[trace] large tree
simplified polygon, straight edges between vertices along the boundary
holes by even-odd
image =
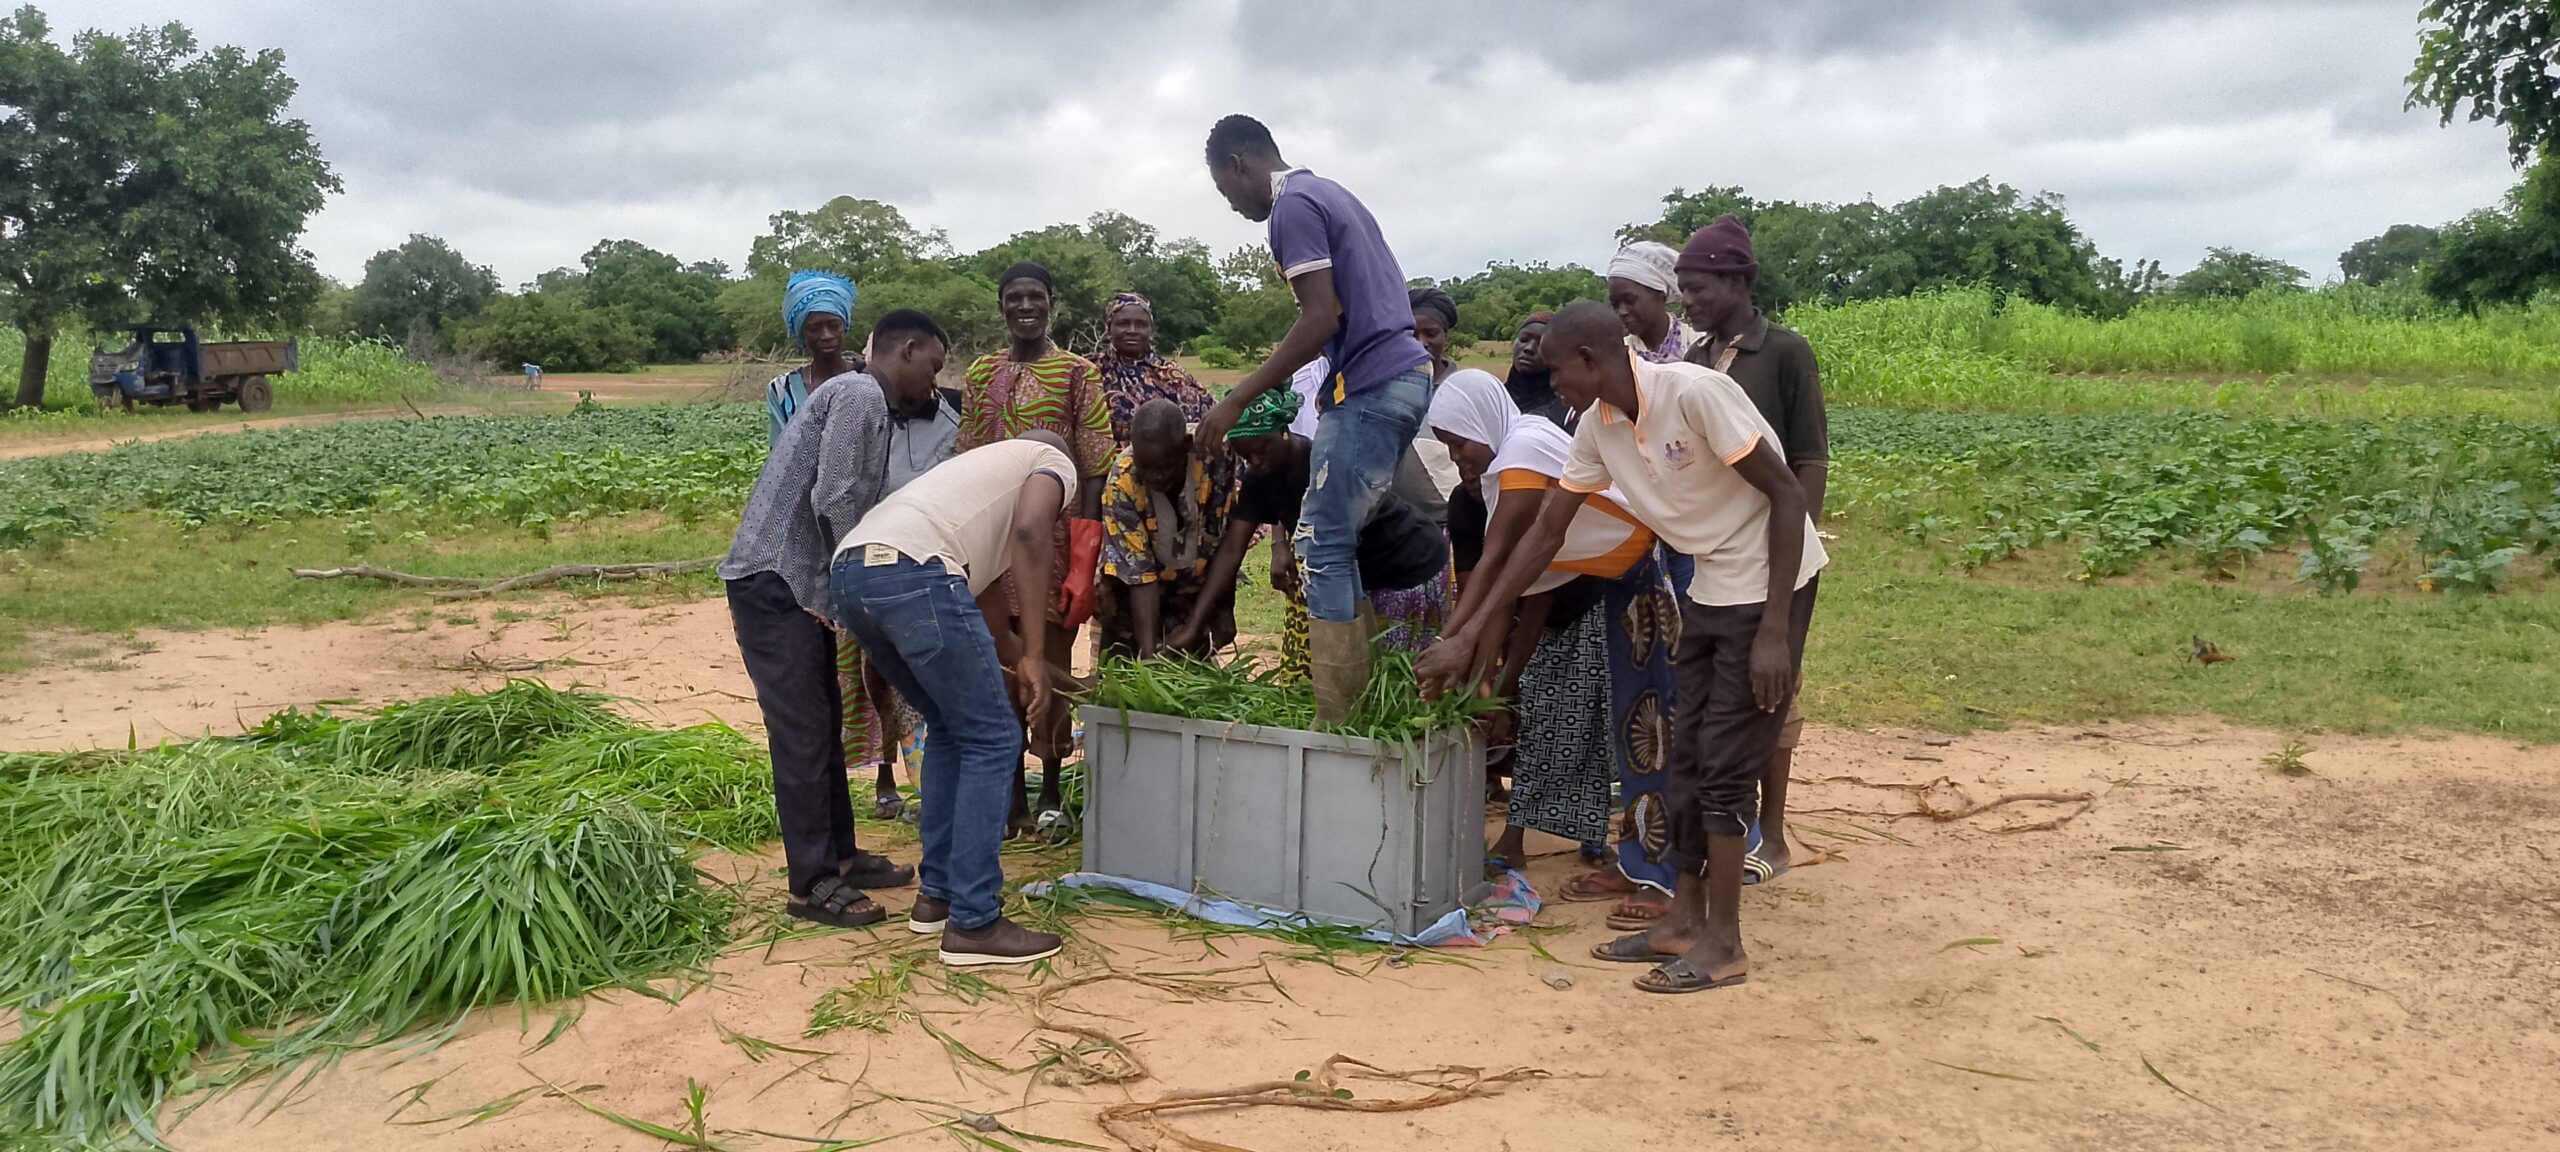
[[[2434,108],[2446,124],[2467,105],[2469,120],[2492,120],[2507,129],[2511,160],[2519,167],[2560,141],[2560,14],[2552,0],[2429,0],[2421,10],[2420,50],[2409,78],[2408,106]]]
[[[2484,305],[2527,302],[2543,291],[2560,289],[2560,154],[2546,154],[2527,172],[2523,181],[2509,193],[2503,207],[2478,211],[2446,227],[2436,253],[2420,267],[2420,282],[2431,296],[2473,311]]]
[[[64,49],[53,42],[43,14],[28,5],[0,24],[0,252],[0,316],[25,336],[17,404],[41,404],[55,331],[75,312],[96,328],[145,317],[170,322],[251,324],[298,319],[316,297],[323,283],[296,241],[327,193],[339,187],[302,121],[284,115],[295,88],[279,52],[205,49],[178,23],[116,36],[84,30]]]
[[[736,344],[731,320],[718,305],[727,270],[716,262],[689,264],[633,240],[600,241],[582,257],[581,291],[587,307],[614,312],[650,338],[649,358],[655,362],[691,361],[708,352],[725,351]]]
[[[2218,298],[2243,298],[2259,291],[2300,289],[2307,274],[2304,270],[2281,260],[2224,247],[2213,247],[2194,269],[2176,278],[2171,291],[2173,295],[2195,299]]]
[[[2122,270],[2109,268],[2066,216],[2059,196],[2030,194],[1984,179],[1936,189],[1888,208],[1867,200],[1838,205],[1756,200],[1737,187],[1711,187],[1694,193],[1679,188],[1663,198],[1664,212],[1655,222],[1627,225],[1617,233],[1622,242],[1648,238],[1678,247],[1695,230],[1731,214],[1751,230],[1761,272],[1752,295],[1761,308],[1777,313],[1799,302],[1868,299],[1958,284],[1984,284],[1998,291],[2078,310],[2107,310]]]
[[[2441,241],[2440,230],[2417,224],[2396,224],[2387,229],[2380,235],[2356,242],[2339,256],[2340,271],[2346,279],[2369,285],[2377,285],[2413,271],[2435,254]]]
[[[491,268],[472,264],[439,237],[413,233],[401,246],[376,252],[366,263],[364,276],[347,299],[345,319],[349,329],[360,335],[406,341],[441,339],[449,324],[478,316],[497,292],[497,280]]]
[[[810,212],[785,211],[769,216],[769,231],[752,242],[745,268],[749,276],[780,278],[800,269],[833,271],[859,280],[900,270],[918,262],[946,260],[953,254],[946,236],[939,230],[918,229],[909,223],[895,207],[872,200],[839,195]]]

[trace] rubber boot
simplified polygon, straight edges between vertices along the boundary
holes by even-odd
[[[1334,725],[1348,720],[1368,682],[1369,637],[1361,620],[1345,622],[1309,621],[1309,668],[1316,701],[1315,717],[1317,725]]]

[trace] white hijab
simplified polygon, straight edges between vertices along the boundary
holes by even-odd
[[[1426,419],[1432,429],[1481,444],[1499,453],[1523,418],[1502,382],[1480,369],[1459,369],[1440,381],[1434,389]]]

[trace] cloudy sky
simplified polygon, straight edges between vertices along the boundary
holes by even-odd
[[[2339,250],[2396,222],[2438,223],[2494,201],[2513,180],[2496,130],[2401,110],[2418,0],[1867,0],[1712,4],[1342,0],[929,4],[804,0],[455,0],[396,5],[290,0],[38,0],[59,29],[182,20],[208,42],[282,48],[302,87],[296,103],[347,186],[315,221],[307,241],[327,273],[352,281],[367,255],[416,231],[441,235],[512,284],[574,259],[600,237],[629,237],[686,257],[739,263],[769,214],[849,194],[887,201],[969,250],[1026,230],[1115,208],[1222,250],[1261,239],[1211,189],[1199,156],[1205,129],[1219,114],[1247,110],[1269,123],[1291,160],[1343,180],[1370,203],[1411,275],[1460,275],[1495,259],[1602,262],[1617,225],[1651,218],[1669,188],[1737,184],[1764,198],[1891,201],[1977,176],[2065,196],[2072,215],[2108,255],[2186,268],[2212,244],[2250,248],[2332,277]]]

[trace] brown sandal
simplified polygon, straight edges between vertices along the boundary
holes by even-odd
[[[1606,919],[1607,926],[1618,931],[1639,931],[1648,929],[1669,913],[1668,901],[1659,897],[1650,900],[1641,898],[1653,892],[1649,889],[1626,898],[1617,905]]]
[[[1642,889],[1613,868],[1601,868],[1582,873],[1573,877],[1558,890],[1557,899],[1564,902],[1599,902],[1620,899]]]

